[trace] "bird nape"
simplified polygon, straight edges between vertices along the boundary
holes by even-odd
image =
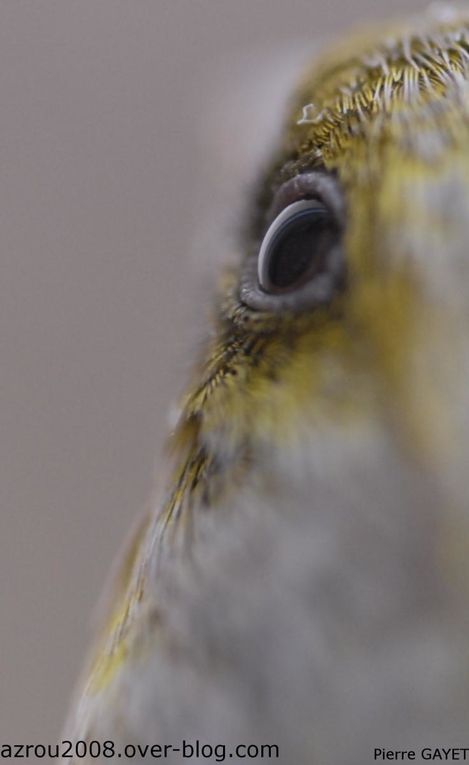
[[[130,544],[70,719],[71,739],[102,743],[88,753],[90,763],[111,754],[143,763],[151,745],[166,746],[166,761],[177,764],[191,745],[194,762],[213,761],[275,758],[294,765],[364,764],[395,750],[415,751],[417,760],[423,747],[464,747],[469,703],[468,559],[469,273],[469,13],[448,9],[346,39],[313,62],[293,95],[278,147],[254,190],[237,244],[239,258],[222,276],[211,333],[188,388],[172,440],[172,461],[168,482]]]

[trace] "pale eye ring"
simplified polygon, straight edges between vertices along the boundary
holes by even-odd
[[[239,296],[242,303],[252,310],[272,313],[293,312],[312,310],[322,305],[327,305],[345,286],[345,256],[343,238],[346,222],[346,214],[344,196],[338,180],[334,174],[323,171],[310,171],[296,175],[280,186],[273,197],[268,216],[270,223],[259,244],[254,241],[242,269],[239,290]]]
[[[339,229],[331,211],[319,199],[302,199],[291,204],[281,211],[270,225],[263,239],[258,258],[258,279],[261,289],[268,294],[283,294],[296,290],[315,277],[319,276],[327,267],[328,254],[337,243],[339,238]]]

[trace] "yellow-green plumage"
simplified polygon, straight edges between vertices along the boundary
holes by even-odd
[[[463,735],[469,698],[466,564],[469,511],[465,489],[468,458],[469,316],[469,15],[456,12],[370,32],[340,45],[313,65],[294,94],[280,145],[258,186],[240,242],[239,264],[222,278],[212,334],[181,407],[180,421],[172,438],[172,471],[163,499],[144,522],[128,555],[71,726],[78,738],[150,743],[196,737],[239,743],[255,738],[279,745],[281,763],[371,762],[374,746],[453,745],[447,737]],[[344,209],[345,282],[324,305],[275,311],[255,309],[243,299],[243,281],[256,258],[279,187],[311,170],[327,174],[340,186]]]

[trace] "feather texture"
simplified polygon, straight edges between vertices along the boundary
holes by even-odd
[[[137,543],[128,554],[110,617],[97,644],[71,723],[74,737],[147,745],[197,739],[234,747],[240,743],[278,744],[281,763],[371,763],[375,746],[400,749],[461,744],[467,728],[469,634],[466,627],[468,514],[466,483],[469,423],[469,16],[462,11],[416,20],[346,40],[313,64],[294,93],[280,144],[252,196],[239,244],[240,262],[222,278],[212,332],[188,390],[172,440],[172,475]],[[313,310],[253,311],[242,299],[243,273],[254,263],[273,199],[281,184],[313,168],[336,179],[345,198],[347,285],[327,304]]]

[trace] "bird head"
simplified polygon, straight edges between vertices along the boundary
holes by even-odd
[[[176,441],[190,442],[216,474],[240,464],[255,464],[269,451],[304,452],[306,443],[325,443],[333,432],[336,445],[346,443],[355,450],[363,440],[385,439],[438,483],[453,506],[466,501],[464,492],[469,408],[469,15],[460,11],[440,11],[388,29],[369,30],[336,46],[307,70],[291,101],[280,142],[249,202],[235,266],[222,278],[212,334],[186,399]]]
[[[119,700],[141,688],[129,670],[131,638],[147,612],[155,618],[142,631],[153,652],[155,643],[197,658],[199,681],[190,693],[182,660],[176,720],[191,720],[222,737],[239,721],[246,741],[257,731],[260,713],[268,730],[304,753],[291,761],[311,762],[311,743],[331,761],[331,743],[344,747],[335,761],[365,762],[371,740],[422,740],[443,723],[444,732],[467,729],[467,467],[469,421],[469,13],[441,10],[402,25],[367,32],[335,46],[307,70],[290,103],[279,144],[246,205],[247,212],[231,266],[221,279],[211,332],[193,376],[172,440],[178,461],[164,501],[125,560],[117,607],[106,629],[82,707],[122,672],[124,693],[116,680]],[[173,710],[165,694],[179,676],[164,673],[146,689],[131,715],[137,730],[154,733],[158,710]],[[173,556],[175,541],[213,521],[216,535],[201,533],[187,556]],[[225,730],[219,726],[220,698],[229,712]],[[146,668],[138,670],[145,681],[153,676]],[[152,667],[161,672],[160,654]]]

